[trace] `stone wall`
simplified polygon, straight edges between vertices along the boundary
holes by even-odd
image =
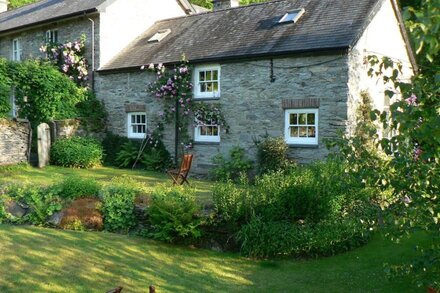
[[[324,158],[328,153],[323,139],[335,137],[338,129],[345,129],[347,123],[348,69],[348,61],[347,56],[326,55],[328,56],[311,56],[274,59],[274,73],[276,80],[271,82],[270,60],[227,63],[221,63],[221,96],[218,100],[205,101],[220,103],[230,128],[229,133],[221,132],[221,143],[196,143],[192,151],[195,155],[193,169],[197,173],[206,173],[212,166],[212,158],[219,153],[227,154],[232,147],[237,145],[243,147],[251,158],[255,160],[256,149],[253,140],[267,134],[271,136],[284,136],[284,106],[307,103],[311,100],[319,102],[319,144],[315,146],[291,146],[289,152],[290,158],[302,163]],[[154,74],[147,72],[129,72],[125,73],[101,74],[96,78],[96,92],[99,99],[103,100],[109,113],[108,129],[118,135],[127,135],[127,120],[126,105],[135,104],[146,104],[148,125],[149,129],[155,128],[154,119],[162,109],[161,102],[147,93],[147,86],[154,78]],[[173,155],[174,137],[171,125],[165,131],[165,143]]]
[[[58,30],[58,41],[61,43],[72,41],[79,40],[82,35],[86,35],[86,58],[91,64],[92,56],[92,24],[88,17],[95,21],[95,53],[96,67],[99,66],[99,22],[98,14],[93,16],[81,17],[50,23],[19,32],[14,32],[5,36],[2,36],[0,40],[0,57],[8,59],[12,59],[12,40],[19,38],[22,49],[22,60],[40,58],[45,56],[40,50],[41,46],[45,44],[45,35],[47,30]]]
[[[86,127],[81,124],[81,120],[77,119],[66,119],[64,120],[56,120],[49,122],[49,127],[50,125],[51,131],[52,143],[59,138],[63,138],[75,136],[86,137],[93,137],[99,140],[103,139],[105,135],[105,132],[90,132]]]
[[[10,165],[22,163],[29,161],[30,145],[31,134],[30,123],[26,121],[13,121],[2,119],[0,119],[0,165]]]

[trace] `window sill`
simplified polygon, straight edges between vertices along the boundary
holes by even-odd
[[[220,100],[220,97],[194,97],[194,101],[211,101]]]
[[[319,149],[319,145],[315,145],[299,144],[288,144],[289,149],[300,148]]]
[[[194,141],[194,145],[220,145],[220,142],[216,142],[202,141]]]

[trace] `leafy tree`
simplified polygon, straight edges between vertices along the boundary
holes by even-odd
[[[14,62],[9,62],[8,67],[8,74],[12,81],[12,85],[15,89],[15,97],[16,103],[20,110],[19,113],[20,117],[29,119],[33,125],[37,125],[42,122],[46,122],[52,119],[62,119],[76,117],[77,113],[76,104],[86,98],[86,90],[79,87],[65,75],[58,71],[52,64],[43,62],[36,60],[29,60],[20,63]]]
[[[9,9],[13,9],[29,4],[39,1],[37,0],[10,0],[9,3]]]
[[[384,128],[394,135],[390,138],[384,138],[379,141],[381,149],[388,155],[387,160],[378,161],[374,166],[366,164],[364,159],[353,161],[351,166],[360,165],[363,171],[358,174],[364,182],[370,182],[393,192],[383,205],[388,208],[388,223],[395,228],[392,238],[399,239],[404,235],[423,230],[432,238],[432,247],[421,252],[422,257],[415,259],[413,263],[390,266],[392,272],[400,274],[411,274],[420,285],[429,286],[440,290],[440,126],[440,2],[436,0],[425,0],[418,9],[413,7],[405,8],[404,15],[419,68],[409,84],[400,79],[403,66],[388,58],[368,57],[371,67],[370,75],[381,76],[390,89],[385,94],[390,97],[398,94],[403,97],[390,106],[390,113],[375,111],[371,113],[374,119],[381,122]]]

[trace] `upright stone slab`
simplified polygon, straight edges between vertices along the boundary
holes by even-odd
[[[39,163],[38,164],[39,168],[42,168],[49,164],[49,155],[51,142],[50,135],[50,128],[48,124],[44,123],[43,123],[38,126],[37,130],[38,138],[38,159]]]

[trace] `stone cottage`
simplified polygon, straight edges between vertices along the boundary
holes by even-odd
[[[147,85],[156,79],[154,73],[141,70],[141,65],[162,63],[170,66],[179,63],[183,53],[193,66],[194,100],[220,104],[230,129],[227,133],[217,125],[198,126],[190,130],[195,143],[192,151],[195,155],[193,166],[195,172],[204,173],[212,166],[212,157],[219,153],[225,154],[235,145],[243,147],[251,158],[255,158],[254,138],[266,135],[282,136],[289,145],[289,155],[300,163],[322,158],[328,154],[323,139],[334,137],[339,129],[349,133],[355,122],[355,113],[362,92],[368,92],[373,98],[375,108],[386,110],[390,103],[384,96],[385,87],[380,80],[367,77],[368,65],[364,62],[367,55],[387,56],[404,64],[404,78],[411,78],[415,64],[398,8],[395,0],[278,0],[240,7],[237,0],[214,0],[214,12],[204,12],[185,1],[163,0],[45,0],[19,9],[0,14],[0,56],[19,59],[38,55],[41,44],[56,37],[60,42],[77,38],[82,34],[87,34],[87,49],[94,74],[94,89],[98,98],[104,101],[109,114],[108,129],[114,133],[141,140],[149,129],[154,129],[155,118],[162,109],[162,104],[147,91]],[[164,142],[174,154],[174,129],[170,126],[165,129]]]
[[[349,132],[355,121],[355,114],[361,92],[366,91],[374,98],[374,106],[382,110],[389,106],[390,101],[384,98],[384,84],[367,76],[368,66],[364,59],[369,55],[387,56],[403,63],[406,78],[411,77],[414,62],[397,4],[389,0],[281,0],[239,7],[235,1],[217,1],[213,12],[185,16],[158,21],[109,62],[100,67],[96,82],[96,94],[105,102],[111,118],[108,125],[110,130],[121,135],[136,136],[131,127],[139,120],[132,117],[140,117],[146,129],[154,127],[154,118],[161,109],[157,99],[146,92],[147,85],[155,79],[154,74],[139,70],[142,65],[152,63],[176,64],[185,55],[194,67],[194,100],[220,104],[231,129],[226,133],[217,125],[198,126],[191,130],[194,139],[195,171],[203,173],[212,166],[212,157],[219,153],[227,153],[230,148],[237,145],[243,147],[251,158],[255,158],[254,138],[268,134],[272,136],[282,136],[289,145],[289,155],[301,163],[325,157],[327,152],[323,139],[335,137],[338,128]],[[173,128],[166,129],[165,140],[171,151],[174,143]],[[161,40],[151,40],[159,36]]]

